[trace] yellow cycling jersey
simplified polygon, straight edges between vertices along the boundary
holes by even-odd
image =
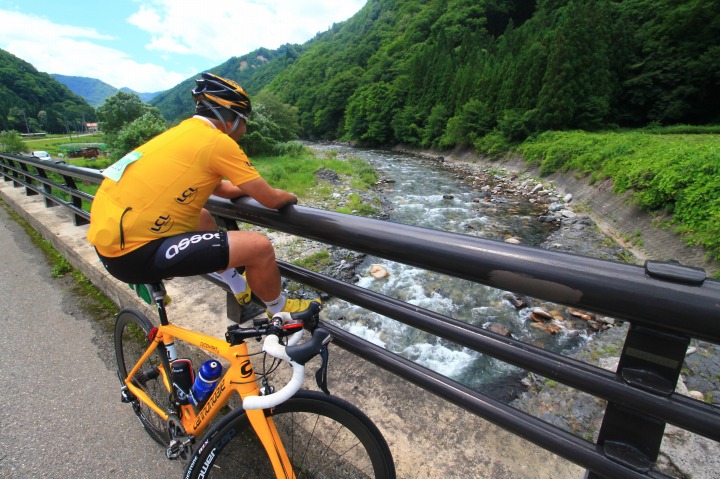
[[[95,196],[91,208],[91,222],[87,238],[104,257],[116,257],[126,254],[155,239],[197,230],[200,212],[217,185],[225,178],[238,185],[261,177],[238,144],[226,134],[218,130],[208,121],[200,117],[193,117],[168,130],[141,146],[106,170],[106,176]]]

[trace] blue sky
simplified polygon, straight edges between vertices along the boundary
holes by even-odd
[[[364,6],[366,0],[213,0],[209,1],[163,0],[0,0],[0,48],[26,61],[42,72],[96,78],[117,88],[126,87],[144,93],[165,90],[198,73],[220,64],[233,56],[241,56],[260,47],[274,49],[285,43],[303,43],[336,23],[350,18]]]

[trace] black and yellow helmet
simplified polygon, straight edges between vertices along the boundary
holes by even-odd
[[[201,78],[196,80],[197,86],[192,91],[193,98],[196,103],[196,112],[200,113],[205,112],[211,112],[222,121],[226,121],[227,116],[223,110],[230,110],[238,117],[232,129],[234,130],[241,117],[247,121],[251,115],[252,109],[250,98],[242,87],[234,81],[220,77],[211,73],[206,72],[201,74]]]

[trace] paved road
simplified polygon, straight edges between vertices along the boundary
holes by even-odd
[[[102,478],[109,477],[146,478],[181,477],[182,465],[165,459],[163,450],[149,438],[127,405],[119,402],[119,383],[115,375],[110,325],[113,321],[97,322],[81,308],[82,301],[68,280],[52,278],[50,268],[41,250],[32,244],[27,234],[8,214],[4,202],[0,202],[0,345],[0,478]]]

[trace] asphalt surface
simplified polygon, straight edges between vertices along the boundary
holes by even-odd
[[[127,404],[120,403],[119,384],[115,371],[111,330],[112,318],[104,322],[95,320],[83,310],[83,298],[72,287],[71,280],[51,277],[51,268],[42,251],[32,243],[23,229],[8,215],[5,204],[0,202],[0,405],[0,478],[99,478],[112,477],[141,478],[182,477],[182,464],[165,459],[163,449],[147,435]]]

